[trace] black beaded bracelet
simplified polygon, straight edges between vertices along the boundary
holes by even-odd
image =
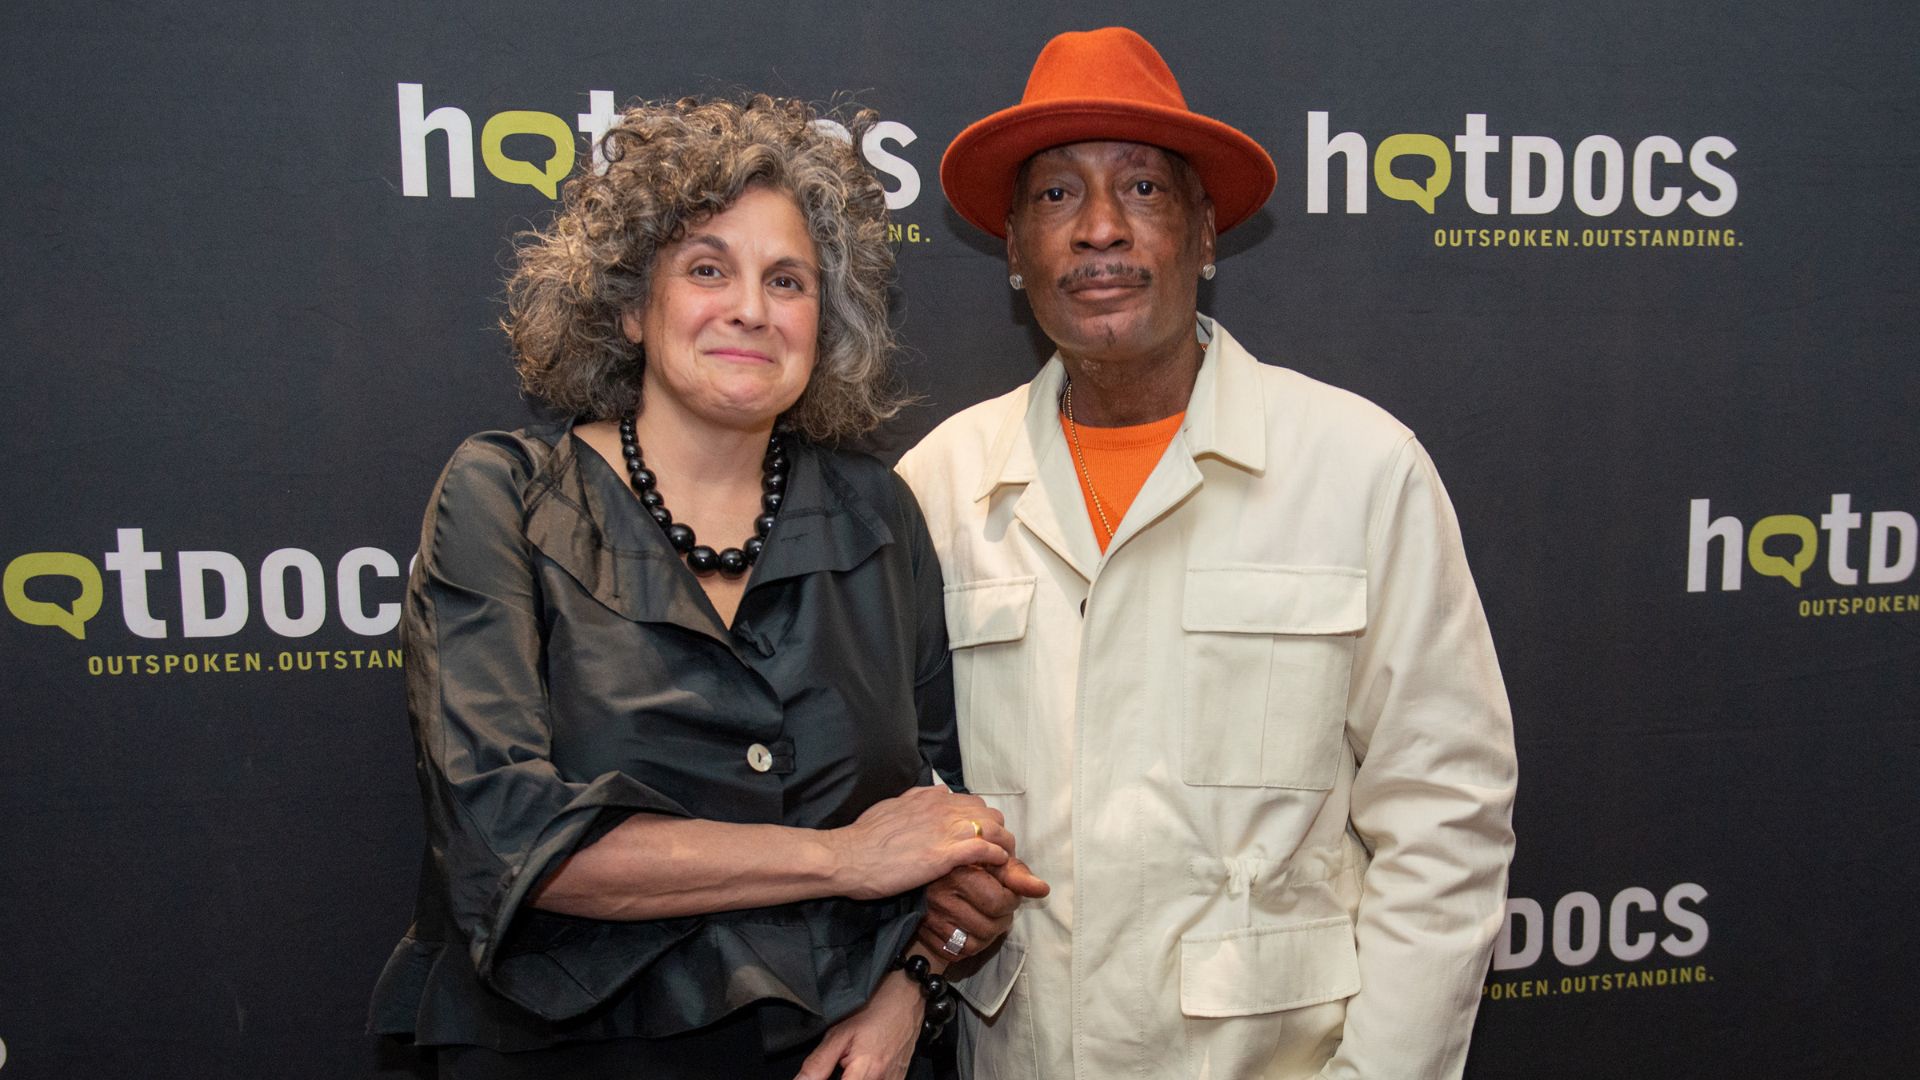
[[[903,970],[910,981],[918,986],[926,1000],[925,1013],[922,1029],[922,1037],[929,1040],[937,1038],[958,1013],[950,985],[942,975],[933,972],[927,959],[922,956],[904,953],[891,962],[889,970]]]

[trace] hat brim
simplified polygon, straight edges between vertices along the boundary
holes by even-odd
[[[956,137],[942,158],[939,176],[948,200],[964,219],[994,236],[1004,238],[1016,178],[1023,162],[1047,148],[1080,142],[1112,140],[1149,144],[1178,153],[1196,170],[1214,206],[1216,231],[1223,233],[1250,217],[1270,197],[1278,178],[1272,158],[1253,139],[1227,124],[1184,110],[1149,104],[1096,99],[1056,99],[1004,109],[972,124]]]

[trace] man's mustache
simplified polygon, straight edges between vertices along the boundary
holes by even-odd
[[[1112,263],[1082,265],[1057,279],[1057,286],[1064,290],[1076,285],[1094,282],[1117,285],[1121,284],[1148,285],[1153,281],[1153,273],[1149,268],[1116,262]]]

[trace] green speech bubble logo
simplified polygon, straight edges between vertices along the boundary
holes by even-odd
[[[1403,133],[1385,138],[1377,147],[1374,158],[1374,177],[1376,185],[1385,196],[1398,200],[1414,202],[1430,214],[1435,213],[1435,201],[1450,185],[1452,166],[1451,153],[1446,143],[1431,134]],[[1433,161],[1433,172],[1424,183],[1396,176],[1392,168],[1394,160],[1404,156],[1420,156]]]
[[[500,180],[534,187],[551,198],[558,198],[558,185],[572,170],[573,130],[560,116],[538,111],[505,111],[492,116],[483,128],[481,143],[482,157],[487,169]],[[543,135],[552,142],[555,151],[543,166],[506,156],[502,149],[505,138],[515,134]]]
[[[1748,560],[1754,571],[1764,575],[1786,578],[1798,589],[1802,584],[1802,575],[1813,563],[1817,554],[1818,542],[1815,525],[1810,519],[1799,515],[1775,515],[1761,519],[1752,527],[1748,540]],[[1765,549],[1766,540],[1782,535],[1798,537],[1802,544],[1791,560],[1770,554]]]
[[[3,586],[6,608],[22,622],[31,625],[58,627],[77,639],[85,640],[85,624],[101,609],[103,592],[101,574],[93,562],[78,554],[67,552],[35,552],[21,555],[10,562],[5,570]],[[26,595],[26,582],[41,576],[61,576],[73,578],[80,583],[80,593],[70,609],[53,602],[34,600]]]

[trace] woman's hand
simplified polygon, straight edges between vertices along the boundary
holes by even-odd
[[[851,825],[824,834],[836,852],[838,893],[856,899],[872,899],[894,895],[920,887],[962,865],[1002,866],[1011,856],[1015,845],[1013,836],[1005,829],[1003,816],[976,796],[957,794],[942,787],[918,787],[872,806]]]
[[[795,1080],[827,1080],[840,1067],[842,1080],[900,1080],[906,1076],[924,1017],[924,999],[920,989],[901,972],[891,972],[883,980],[865,1006],[831,1028],[816,1049],[806,1058]]]

